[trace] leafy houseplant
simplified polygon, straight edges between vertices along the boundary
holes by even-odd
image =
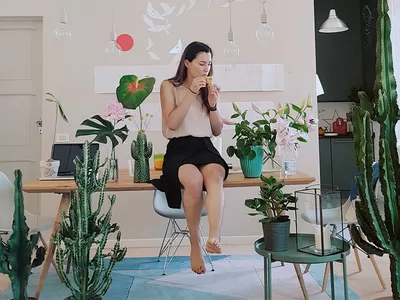
[[[115,148],[119,143],[117,137],[121,140],[122,144],[127,138],[128,134],[128,129],[126,125],[117,127],[118,123],[124,120],[128,117],[125,110],[119,102],[115,100],[108,103],[106,108],[105,119],[99,115],[96,115],[89,119],[84,120],[81,124],[92,128],[90,129],[78,129],[76,133],[76,137],[83,136],[96,135],[92,141],[92,142],[96,141],[100,143],[107,144],[109,138],[111,142],[111,148],[110,152],[111,154],[108,161],[110,173],[109,180],[114,181],[118,181],[118,161],[115,154]]]
[[[275,150],[276,144],[275,140],[277,131],[271,128],[271,124],[276,121],[273,116],[271,119],[264,116],[269,116],[270,112],[269,111],[263,114],[264,118],[251,123],[246,119],[247,111],[242,112],[238,106],[233,102],[233,108],[235,112],[231,117],[231,119],[241,118],[240,122],[235,123],[235,134],[233,139],[236,139],[236,145],[227,147],[227,153],[229,157],[235,156],[239,158],[242,170],[245,177],[257,178],[260,176],[262,169],[264,154],[265,153],[268,159],[273,159],[275,155]]]
[[[4,242],[0,235],[0,272],[9,276],[10,280],[14,299],[19,300],[33,300],[37,298],[27,296],[27,288],[29,277],[32,267],[31,259],[33,250],[36,246],[39,238],[38,234],[32,234],[28,239],[29,230],[26,221],[22,188],[22,174],[20,170],[15,170],[14,173],[15,177],[14,186],[14,214],[12,228],[12,233],[8,241]]]
[[[370,100],[365,92],[359,92],[360,105],[354,109],[353,118],[356,160],[360,175],[356,178],[360,201],[355,202],[356,214],[359,226],[351,225],[351,231],[352,236],[358,245],[368,253],[382,256],[387,252],[390,260],[391,283],[393,299],[400,299],[400,204],[399,200],[400,192],[400,168],[395,127],[399,119],[399,108],[397,102],[396,81],[394,75],[391,36],[391,24],[388,12],[389,8],[387,0],[378,0],[377,13],[378,11],[376,31],[377,35],[376,54],[376,77],[373,91],[374,98]],[[384,218],[381,216],[372,185],[373,163],[373,141],[371,137],[371,119],[379,124],[380,128],[379,147],[379,178],[381,185],[381,190],[384,197]]]
[[[136,140],[132,140],[131,150],[131,154],[134,161],[134,182],[148,182],[150,178],[149,158],[151,158],[153,146],[151,142],[147,142],[147,137],[145,133],[146,125],[148,126],[152,115],[147,114],[143,115],[141,105],[146,98],[152,93],[155,82],[155,77],[148,77],[140,79],[135,75],[123,75],[120,80],[119,85],[116,90],[117,99],[122,104],[124,108],[131,110],[139,109],[139,120],[137,124],[138,126],[138,134]]]
[[[58,117],[60,114],[61,119],[70,125],[69,121],[65,113],[60,100],[56,98],[53,94],[49,93],[45,93],[45,100],[51,103],[55,103],[55,119],[53,135],[52,148],[53,148],[56,141],[56,137],[58,121]],[[41,177],[52,177],[57,175],[60,163],[60,161],[50,158],[46,161],[41,161],[40,163],[41,173]]]
[[[282,183],[277,181],[273,176],[267,177],[261,175],[260,178],[264,184],[260,188],[260,197],[245,200],[245,206],[256,211],[248,215],[254,216],[261,215],[263,218],[259,220],[262,224],[263,228],[265,249],[272,251],[285,251],[288,247],[288,241],[290,230],[290,223],[289,216],[284,215],[284,211],[295,210],[295,206],[291,205],[297,201],[296,197],[283,193],[282,189],[285,185]]]
[[[103,177],[98,180],[98,174],[100,163],[100,153],[98,152],[90,158],[89,144],[86,140],[83,149],[83,161],[76,157],[74,161],[76,168],[75,182],[79,188],[71,193],[71,203],[68,216],[63,210],[61,223],[55,239],[56,249],[56,261],[65,285],[70,289],[72,296],[68,299],[75,300],[99,300],[108,290],[112,282],[111,272],[116,263],[122,260],[125,256],[127,249],[120,246],[121,233],[117,224],[111,223],[112,209],[116,199],[115,195],[109,196],[110,206],[105,214],[100,215],[105,198],[104,190],[108,177],[109,168],[106,168]],[[110,253],[103,253],[109,234],[117,233],[116,242]],[[68,277],[63,265],[72,254],[73,275],[72,279]],[[99,193],[98,207],[92,210],[92,193]],[[95,245],[95,255],[90,257],[92,246]],[[104,260],[109,257],[108,265]]]

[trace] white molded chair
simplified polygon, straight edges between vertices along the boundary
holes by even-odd
[[[189,232],[186,227],[185,229],[181,229],[176,220],[184,220],[185,218],[183,207],[179,209],[174,209],[169,207],[167,201],[165,193],[158,190],[155,190],[153,198],[153,206],[156,213],[163,217],[168,218],[168,223],[165,232],[161,247],[159,252],[158,259],[166,252],[166,254],[163,271],[163,275],[165,275],[165,270],[169,265],[182,242],[185,237],[189,238]],[[202,248],[205,254],[206,258],[210,264],[213,272],[214,270],[213,263],[209,254],[205,250],[205,239],[200,225],[199,229],[201,237],[201,241],[203,242]],[[173,246],[174,241],[180,237],[180,239],[172,255],[170,255],[171,250]],[[207,211],[203,208],[201,216],[207,216]]]
[[[12,227],[14,211],[14,186],[7,176],[2,172],[0,170],[0,203],[1,207],[0,214],[0,234],[7,235],[12,233]],[[41,233],[43,231],[48,230],[52,228],[55,220],[54,218],[40,216],[31,214],[25,210],[26,222],[30,230],[28,234],[33,234],[37,233],[41,242],[47,253],[48,246],[46,242]],[[52,259],[52,263],[61,280],[61,276],[59,273],[54,259]]]

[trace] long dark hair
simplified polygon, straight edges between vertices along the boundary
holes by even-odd
[[[192,62],[196,58],[199,53],[203,52],[211,54],[211,58],[213,58],[213,53],[211,48],[206,44],[198,41],[194,41],[189,44],[184,50],[181,57],[175,76],[168,79],[176,87],[182,85],[184,81],[187,77],[187,69],[185,65],[185,60]],[[203,103],[209,110],[208,97],[208,90],[207,86],[200,89],[200,95]],[[208,76],[213,76],[213,65],[211,65]]]

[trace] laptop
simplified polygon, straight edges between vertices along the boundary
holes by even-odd
[[[60,164],[57,176],[55,177],[44,177],[38,179],[40,180],[74,180],[75,168],[74,160],[78,155],[83,161],[83,143],[58,143],[53,145],[52,154],[52,159],[60,161]],[[93,156],[99,149],[99,143],[91,143],[90,146],[90,155]]]

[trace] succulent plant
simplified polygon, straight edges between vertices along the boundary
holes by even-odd
[[[39,234],[32,234],[28,239],[29,230],[30,230],[26,222],[23,193],[22,190],[22,172],[19,170],[15,170],[14,173],[15,177],[14,186],[14,213],[12,227],[12,233],[8,241],[4,242],[0,235],[0,272],[9,276],[14,299],[23,300],[28,300],[27,290],[28,282],[32,267],[32,254],[38,242]]]
[[[111,272],[116,263],[122,260],[125,256],[127,249],[120,246],[121,233],[116,223],[111,223],[112,209],[116,199],[115,195],[109,196],[110,206],[105,214],[100,214],[102,210],[105,196],[104,191],[108,177],[109,168],[106,168],[102,178],[98,178],[100,163],[100,155],[99,150],[92,158],[90,155],[89,144],[86,140],[83,149],[83,160],[75,157],[76,172],[75,179],[78,189],[71,192],[71,203],[68,215],[63,210],[61,224],[55,240],[56,248],[56,262],[61,274],[64,283],[72,293],[72,300],[99,300],[108,290],[112,282]],[[115,245],[109,253],[103,253],[106,245],[108,236],[117,232]],[[73,278],[67,276],[63,263],[72,255]],[[92,193],[98,193],[99,197],[96,209],[92,209]],[[91,257],[91,250],[95,250],[94,255]],[[108,262],[104,262],[106,258],[110,258]]]
[[[356,179],[360,200],[355,203],[358,225],[351,225],[351,234],[356,243],[368,253],[381,256],[387,253],[390,259],[391,282],[393,298],[400,299],[400,193],[400,167],[397,149],[397,141],[395,131],[395,127],[399,119],[399,110],[397,102],[396,82],[394,74],[391,37],[391,24],[388,12],[388,5],[387,0],[378,0],[378,13],[376,30],[377,34],[376,57],[376,77],[373,92],[373,98],[369,99],[365,92],[359,92],[360,106],[355,108],[353,117],[356,160],[360,175]],[[379,146],[379,178],[384,198],[384,218],[379,210],[372,181],[373,165],[374,159],[371,120],[375,121],[380,125]]]

